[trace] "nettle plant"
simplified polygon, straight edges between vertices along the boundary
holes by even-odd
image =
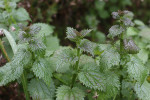
[[[27,25],[29,20],[30,22],[31,20],[28,13],[24,8],[20,7],[21,8],[17,7],[17,3],[21,0],[1,0],[0,3],[0,28],[8,30],[10,33],[11,31],[11,34],[16,41],[17,39],[17,34],[19,30],[18,24],[23,23],[21,24]],[[6,37],[8,36],[5,37],[2,31],[0,33],[0,44],[2,44],[0,48],[2,48],[2,50],[1,50],[8,62],[9,60],[10,62],[11,57],[12,59],[13,54],[12,50],[8,41]],[[5,51],[6,49],[7,53],[5,53]],[[5,41],[5,43],[2,42]],[[3,49],[5,48],[5,50]]]
[[[54,45],[49,45],[50,43],[51,38],[45,34],[49,31],[43,31],[42,25],[34,24],[30,26],[26,27],[22,25],[20,26],[17,44],[13,37],[9,37],[10,33],[3,29],[3,31],[12,42],[10,42],[14,53],[12,60],[2,67],[0,67],[0,86],[3,86],[11,82],[16,80],[23,85],[24,92],[26,96],[26,100],[29,100],[31,96],[33,100],[54,100],[52,99],[61,100],[113,100],[133,100],[135,99],[150,100],[149,92],[150,88],[149,68],[145,67],[141,60],[137,56],[139,49],[136,45],[131,38],[126,38],[126,32],[127,28],[133,25],[132,21],[132,16],[131,12],[127,11],[120,11],[112,13],[114,19],[117,19],[118,24],[113,26],[110,28],[108,37],[114,40],[109,44],[98,44],[85,39],[85,36],[92,31],[87,29],[80,31],[80,32],[70,27],[67,28],[67,38],[71,41],[76,42],[76,48],[66,47],[58,47],[53,50]],[[115,41],[117,37],[118,41]],[[51,41],[53,43],[55,41]]]
[[[4,0],[0,1],[0,27],[2,28],[11,30],[12,29],[13,31],[13,27],[14,29],[17,23],[22,23],[26,25],[28,24],[28,21],[32,21],[31,20],[28,13],[25,9],[21,7],[17,7],[17,3],[21,0]]]

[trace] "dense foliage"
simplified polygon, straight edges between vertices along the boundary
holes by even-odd
[[[139,20],[134,20],[134,14],[128,10],[121,11],[115,6],[113,6],[107,10],[106,1],[102,1],[96,0],[94,3],[94,9],[88,11],[91,13],[85,15],[85,19],[86,25],[91,29],[84,29],[79,31],[74,28],[70,27],[65,28],[66,32],[66,39],[70,41],[69,44],[73,44],[73,46],[60,46],[59,41],[64,39],[59,39],[53,35],[54,30],[54,26],[43,23],[33,23],[27,11],[21,7],[17,7],[18,0],[5,0],[0,2],[0,48],[4,56],[8,62],[4,66],[0,67],[0,86],[4,86],[14,81],[19,83],[23,88],[26,100],[34,99],[32,100],[138,100],[150,100],[150,72],[149,74],[150,66],[150,51],[150,28],[141,21]],[[104,34],[98,30],[98,22],[97,16],[104,20],[110,18],[109,12],[112,12],[112,17],[115,21],[115,24],[108,29],[107,41]],[[125,1],[127,2],[120,1],[122,9],[127,5],[131,5],[130,0]],[[58,12],[53,7],[48,9],[53,9],[51,13],[47,12],[49,17]],[[112,0],[110,4],[115,3],[118,1]],[[50,18],[48,22],[53,21]],[[95,13],[98,11],[98,15]],[[55,3],[53,6],[56,7]],[[58,37],[62,35],[58,35]],[[42,19],[41,17],[37,16]]]

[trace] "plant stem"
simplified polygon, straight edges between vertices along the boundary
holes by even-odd
[[[77,51],[78,61],[76,63],[75,67],[75,71],[78,72],[78,68],[80,56],[80,49],[78,47]],[[72,89],[73,87],[73,86],[77,77],[77,73],[73,74],[73,75],[71,87]]]
[[[3,44],[1,38],[0,41],[0,48],[3,54],[9,63],[10,60],[6,51]]]
[[[124,33],[122,33],[120,39],[120,62],[122,60],[124,47],[123,43]],[[122,86],[122,84],[123,76],[121,74],[120,79],[120,86]],[[121,94],[122,87],[120,87],[120,100],[122,97],[122,92]],[[122,65],[120,63],[120,70],[122,70]]]
[[[29,94],[27,88],[27,83],[26,72],[24,71],[21,77],[21,79],[24,91],[26,99],[26,100],[30,100]]]

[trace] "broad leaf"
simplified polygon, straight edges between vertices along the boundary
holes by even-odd
[[[133,27],[129,27],[127,30],[127,35],[130,36],[134,36],[138,35],[139,31],[135,28]]]
[[[150,28],[143,28],[139,34],[140,36],[150,41]]]
[[[39,78],[44,80],[45,83],[49,86],[51,83],[52,71],[53,71],[51,67],[47,61],[45,60],[47,59],[40,58],[40,59],[35,61],[32,67],[32,70],[36,76],[36,77],[40,77]]]
[[[81,40],[81,41],[78,47],[84,51],[89,53],[93,55],[94,57],[95,50],[97,46],[97,44],[90,41],[86,39],[85,39]]]
[[[145,26],[145,24],[140,20],[134,20],[134,23],[139,26]]]
[[[105,34],[99,31],[95,33],[96,37],[96,39],[98,42],[99,43],[104,43],[106,39],[106,38]]]
[[[81,34],[82,39],[84,37],[92,31],[91,29],[85,29],[80,32]]]
[[[28,51],[24,49],[19,49],[12,59],[12,63],[16,64],[17,65],[25,66],[25,67],[30,63],[31,63],[32,58],[32,54]]]
[[[105,91],[101,91],[99,92],[100,94],[99,93],[100,96],[98,97],[102,98],[102,97],[106,99],[113,97],[119,93],[120,87],[119,77],[117,76],[118,75],[112,72],[107,73],[109,72],[105,73],[106,81],[106,85],[105,83],[106,89]]]
[[[36,53],[37,54],[43,54],[45,51],[46,47],[44,43],[43,44],[42,40],[38,39],[35,39],[29,42],[29,47],[31,51]]]
[[[67,27],[67,32],[66,30],[67,36],[67,38],[72,41],[77,41],[79,37],[80,36],[82,35],[77,31],[77,30],[70,27]]]
[[[94,63],[95,62],[93,58],[90,56],[85,55],[81,55],[79,62],[79,66],[82,67],[87,63]]]
[[[14,18],[18,21],[24,21],[31,20],[27,11],[23,8],[20,8],[17,10],[16,11],[13,16],[14,16]]]
[[[95,26],[97,26],[99,22],[95,15],[93,14],[89,14],[91,15],[87,14],[85,18],[85,19],[87,23],[90,28],[94,29],[98,28]]]
[[[53,29],[54,27],[50,25],[42,23],[36,23],[32,25],[33,27],[36,26],[40,26],[41,27],[41,31],[40,29],[39,34],[37,34],[38,37],[42,37],[52,35],[53,31]]]
[[[128,27],[131,26],[133,26],[134,25],[131,19],[132,18],[123,17],[123,19],[122,20],[124,25]]]
[[[112,26],[109,30],[108,38],[109,36],[109,38],[113,38],[119,35],[123,32],[124,32],[124,31],[123,27],[122,27],[118,25],[116,25]]]
[[[137,54],[139,58],[140,59],[141,59],[144,64],[148,61],[148,59],[149,55],[148,57],[149,53],[147,50],[143,49],[142,48],[138,54]]]
[[[141,100],[150,100],[150,94],[149,96],[150,90],[150,85],[146,80],[142,85],[138,83],[136,83],[135,88],[136,93]]]
[[[46,50],[57,50],[59,47],[59,39],[56,37],[49,36],[47,37],[46,38]]]
[[[15,64],[16,63],[9,62],[11,63],[8,63],[2,67],[0,67],[0,86],[6,85],[6,84],[19,78],[23,72],[23,66]]]
[[[28,90],[33,100],[53,100],[54,95],[55,91],[55,86],[52,80],[50,86],[47,86],[42,80],[36,79],[32,79],[28,85]]]
[[[122,83],[121,92],[123,96],[125,99],[126,100],[135,100],[137,97],[134,90],[134,83],[131,82],[127,80],[123,80]]]
[[[64,86],[59,87],[57,90],[57,96],[56,100],[84,100],[85,95],[83,91],[76,87],[74,87],[71,89],[70,87],[66,86],[62,85]]]
[[[101,90],[105,90],[106,89],[105,84],[106,84],[106,80],[104,74],[100,73],[100,72],[96,64],[94,63],[88,63],[84,65],[82,70],[81,71],[78,75],[79,80],[87,87],[92,88],[90,89]]]
[[[34,35],[35,34],[39,33],[40,29],[41,31],[41,26],[37,25],[32,25],[31,27],[30,25],[30,29],[29,33]]]
[[[123,43],[124,41],[124,48],[126,51],[127,52],[130,54],[137,54],[139,51],[140,50],[136,45],[132,39],[124,39]]]
[[[99,45],[99,48],[105,51],[101,54],[100,59],[100,67],[106,70],[112,69],[113,68],[117,68],[114,66],[119,66],[120,59],[120,55],[115,48],[110,45],[105,44],[107,45],[102,44],[104,45]]]
[[[131,56],[130,58],[130,62],[126,63],[128,64],[126,65],[128,70],[127,69],[130,78],[132,78],[138,81],[138,82],[142,84],[144,81],[147,75],[148,70],[146,70],[146,68],[141,61],[141,59],[140,61],[137,57]]]
[[[70,48],[64,48],[66,47],[62,48],[58,49],[60,50],[55,51],[54,55],[50,58],[50,61],[53,66],[54,69],[58,72],[65,72],[70,69],[69,68],[69,67],[74,64],[75,64],[75,63],[78,59],[78,57],[76,55],[76,51]]]
[[[14,79],[18,79],[21,75],[23,72],[23,67],[28,67],[28,65],[32,62],[31,58],[32,60],[32,56],[30,52],[25,50],[26,49],[19,49],[12,59],[13,60],[2,67],[0,67],[0,72],[2,76],[2,81],[1,79],[0,85],[5,85],[10,82],[16,80]]]

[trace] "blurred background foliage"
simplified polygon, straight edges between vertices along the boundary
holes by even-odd
[[[58,34],[57,35],[61,41],[60,43],[63,45],[67,45],[68,41],[64,38],[65,36],[66,27],[69,26],[76,28],[79,30],[86,28],[91,28],[94,30],[92,34],[90,39],[102,43],[105,41],[105,37],[108,33],[108,29],[111,27],[114,22],[111,16],[112,11],[125,10],[129,10],[133,12],[135,16],[134,15],[134,19],[138,19],[142,21],[147,25],[149,25],[150,21],[150,15],[149,11],[150,7],[150,0],[23,0],[17,5],[25,8],[29,13],[32,20],[31,24],[32,23],[39,22],[49,23],[49,24],[54,26],[55,27],[54,34]]]

